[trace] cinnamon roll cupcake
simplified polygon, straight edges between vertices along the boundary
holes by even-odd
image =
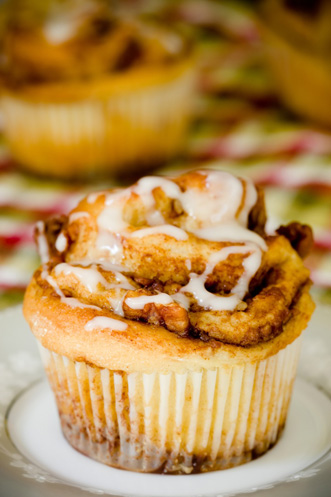
[[[191,45],[179,32],[155,23],[115,17],[105,0],[72,0],[65,2],[57,0],[38,1],[17,0],[7,3],[7,9],[3,13],[6,19],[2,40],[3,45],[0,66],[3,85],[0,103],[4,118],[5,133],[13,156],[21,166],[36,173],[63,178],[86,177],[125,170],[146,167],[174,156],[181,148],[190,116],[194,82],[194,56]]]
[[[309,273],[301,259],[310,249],[311,230],[294,222],[271,236],[264,232],[265,216],[263,192],[249,181],[221,171],[202,170],[187,173],[174,178],[145,177],[129,188],[110,190],[89,195],[66,217],[56,218],[38,225],[36,233],[43,264],[35,273],[25,295],[24,313],[39,344],[46,371],[56,399],[63,433],[73,447],[92,458],[112,466],[136,471],[184,474],[224,469],[244,463],[264,453],[276,443],[285,425],[300,350],[301,334],[315,308],[309,294]]]

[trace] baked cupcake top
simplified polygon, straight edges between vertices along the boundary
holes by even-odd
[[[111,11],[108,2],[102,0],[66,1],[57,0],[39,1],[14,0],[7,3],[2,13],[5,25],[2,35],[2,46],[1,71],[6,84],[11,87],[20,87],[25,85],[51,82],[91,80],[103,75],[114,74],[145,68],[172,65],[183,57],[188,52],[188,45],[178,33],[150,22],[143,22],[128,18],[117,19]]]
[[[183,174],[177,177],[144,177],[131,187],[89,194],[67,217],[53,218],[45,224],[38,223],[36,233],[42,264],[35,274],[25,298],[24,311],[32,325],[34,333],[54,343],[57,332],[44,333],[46,324],[35,326],[45,307],[46,323],[60,318],[61,327],[77,330],[66,338],[72,343],[73,336],[88,337],[105,332],[100,342],[106,347],[108,333],[111,341],[115,340],[122,353],[126,345],[138,344],[138,348],[167,350],[168,346],[177,350],[172,355],[189,353],[208,356],[219,348],[231,355],[233,350],[258,348],[277,337],[280,347],[282,331],[291,318],[302,315],[306,323],[312,310],[309,294],[309,274],[301,259],[309,250],[312,238],[310,228],[296,223],[281,228],[272,236],[266,234],[264,228],[266,217],[262,190],[255,187],[250,180],[236,177],[226,172],[203,170]]]

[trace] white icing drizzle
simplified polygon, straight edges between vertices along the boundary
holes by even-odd
[[[257,200],[257,191],[254,184],[253,183],[250,179],[246,178],[244,179],[245,183],[245,199],[244,205],[239,214],[238,219],[242,226],[247,226],[248,222],[248,219],[250,211],[255,204]]]
[[[181,194],[181,190],[177,184],[170,180],[162,177],[146,176],[148,177],[141,178],[136,185],[132,187],[132,191],[138,195],[139,195],[145,207],[147,223],[151,226],[159,225],[165,223],[162,215],[159,211],[155,209],[155,200],[153,194],[153,190],[160,187],[168,197],[175,199],[179,198]]]
[[[60,233],[55,243],[55,248],[56,248],[58,252],[62,253],[63,252],[67,249],[68,243],[68,241],[66,237],[63,233]]]
[[[129,307],[133,309],[143,309],[146,304],[155,303],[153,304],[167,305],[173,303],[173,300],[171,296],[165,293],[159,293],[159,294],[148,296],[142,295],[144,296],[133,297],[126,299],[125,303]]]
[[[43,221],[39,221],[36,223],[37,233],[37,242],[38,250],[41,260],[42,264],[44,264],[48,262],[50,258],[49,247],[45,234],[45,225]]]
[[[199,230],[195,230],[193,233],[199,238],[211,241],[236,242],[240,242],[245,243],[250,242],[255,244],[261,248],[262,250],[266,250],[267,248],[266,244],[263,238],[256,233],[243,227],[236,223],[232,222],[233,223],[222,224],[215,226],[211,227],[203,228]]]
[[[54,16],[50,17],[44,25],[43,30],[44,34],[46,38],[51,44],[56,45],[63,43],[70,39],[74,34],[80,22],[78,16],[72,13],[66,14],[68,15]]]
[[[65,275],[70,275],[72,274],[78,278],[81,282],[91,293],[96,292],[99,284],[103,286],[104,288],[108,288],[109,286],[108,282],[96,268],[94,265],[87,268],[83,268],[78,266],[74,266],[67,263],[59,263],[55,268],[55,274],[58,275],[62,273]]]
[[[83,266],[84,267],[94,265],[99,267],[105,270],[105,271],[116,272],[116,271],[121,272],[125,272],[125,267],[118,264],[112,264],[111,262],[105,261],[99,262],[101,261],[85,259],[87,260],[78,260],[74,262],[70,263],[73,265]]]
[[[146,219],[150,227],[159,228],[154,231],[161,233],[161,227],[170,231],[161,214],[155,207],[153,192],[157,187],[161,188],[168,197],[180,202],[187,216],[183,227],[186,231],[190,231],[198,236],[203,234],[200,230],[212,227],[217,227],[224,224],[242,227],[245,231],[250,232],[246,228],[250,211],[257,199],[256,189],[250,180],[245,180],[245,193],[243,206],[241,206],[244,190],[242,181],[226,172],[214,171],[199,171],[205,178],[205,189],[191,188],[182,193],[178,185],[169,179],[158,177],[144,177],[134,186],[125,190],[121,189],[106,195],[105,206],[98,218],[98,225],[99,231],[97,243],[97,247],[109,251],[112,256],[120,252],[119,243],[119,236],[122,232],[129,236],[131,235],[125,231],[130,227],[128,223],[123,220],[123,210],[126,202],[132,193],[139,195],[144,205]],[[136,237],[148,236],[152,232],[150,228],[144,228],[135,231],[131,236]],[[172,232],[175,238],[184,240],[184,236],[173,225]],[[97,198],[96,194],[88,197],[89,202]]]
[[[48,272],[47,268],[45,266],[42,271],[41,276],[42,278],[47,281],[57,294],[60,298],[61,302],[73,308],[79,308],[83,309],[88,308],[100,311],[100,308],[96,306],[82,303],[77,299],[73,297],[66,297],[61,290],[54,279]]]
[[[186,294],[191,294],[202,307],[211,310],[234,310],[247,293],[251,279],[261,264],[262,253],[267,247],[262,237],[247,228],[249,214],[257,199],[257,192],[252,182],[247,179],[240,179],[226,172],[214,171],[197,171],[203,178],[202,186],[188,188],[185,192],[171,179],[160,177],[144,177],[133,187],[126,189],[118,189],[110,193],[101,192],[88,195],[88,202],[94,203],[101,194],[105,196],[104,207],[97,219],[98,231],[96,246],[103,254],[100,259],[116,264],[121,262],[123,255],[123,239],[144,237],[160,234],[165,234],[181,241],[188,240],[188,232],[199,238],[217,242],[221,241],[242,244],[226,247],[211,255],[202,274],[190,273],[189,283],[172,297],[164,293],[151,296],[132,297],[126,300],[126,304],[134,309],[141,309],[148,303],[156,303],[167,305],[175,301],[188,310],[191,301]],[[208,275],[212,273],[217,263],[236,253],[243,254],[243,273],[229,296],[214,295],[206,289],[205,285]],[[167,224],[160,211],[156,209],[153,191],[160,187],[168,198],[180,202],[184,215],[179,218],[179,227]],[[123,219],[124,207],[133,193],[139,196],[144,206],[147,226],[140,229],[134,229]],[[122,292],[118,299],[113,298],[109,301],[117,313],[123,315],[123,296]],[[117,275],[119,288],[132,289],[132,285]],[[191,271],[191,260],[185,261],[187,269]],[[100,282],[100,276],[95,279],[91,276],[93,282]]]
[[[85,328],[86,331],[93,331],[96,329],[108,329],[112,331],[125,331],[127,328],[127,323],[108,317],[104,316],[99,316],[95,317],[86,323]]]
[[[117,190],[110,195],[106,195],[105,206],[103,210],[99,216],[97,221],[99,230],[96,243],[97,247],[111,257],[112,263],[120,262],[122,258],[122,243],[120,233],[127,229],[129,225],[123,219],[123,209],[126,201],[130,193],[126,190]],[[92,196],[90,195],[88,199]]]
[[[113,268],[119,269],[115,266],[108,266],[107,271],[111,270],[114,274],[117,283],[109,283],[100,272],[95,264],[93,264],[89,267],[80,267],[76,265],[72,265],[67,263],[60,263],[55,268],[55,274],[58,275],[61,273],[68,275],[72,274],[77,277],[84,286],[92,293],[97,292],[99,284],[106,289],[118,288],[128,290],[134,290],[135,288],[129,281],[126,276],[119,271]]]
[[[164,234],[169,236],[178,240],[187,240],[188,236],[187,232],[182,229],[172,225],[164,224],[160,226],[156,226],[140,229],[135,231],[131,234],[131,238],[141,238],[152,235],[157,234]]]
[[[100,308],[96,306],[88,304],[85,304],[81,302],[76,298],[72,297],[67,297],[63,296],[62,298],[61,296],[61,302],[73,308],[87,309],[85,308],[87,308],[95,310],[100,311]]]
[[[126,293],[120,297],[119,296],[111,297],[108,299],[114,313],[118,315],[123,317],[124,316],[123,303]]]
[[[128,278],[119,271],[114,271],[114,274],[117,281],[116,287],[119,288],[129,290],[135,290],[136,288],[129,282]],[[116,286],[114,284],[110,284],[110,288],[111,288]]]
[[[76,221],[78,219],[85,217],[90,217],[90,214],[87,212],[82,211],[78,211],[71,214],[70,213],[69,219],[69,223]]]
[[[89,263],[94,263],[99,265],[100,267],[106,271],[116,272],[121,273],[125,272],[126,270],[126,268],[125,267],[118,264],[113,264],[107,261],[98,262],[96,261],[92,261]],[[121,276],[126,278],[122,273],[121,275]]]
[[[203,190],[195,188],[191,188],[182,193],[179,199],[185,211],[188,215],[192,223],[192,228],[195,229],[205,228],[211,226],[216,226],[222,223],[234,220],[240,205],[243,194],[243,187],[241,181],[237,178],[225,172],[210,171],[206,176],[205,182],[207,187]]]
[[[97,191],[99,192],[94,192],[88,195],[87,198],[87,202],[91,204],[95,203],[98,198],[102,195],[107,195],[107,192]]]
[[[204,272],[200,275],[193,273],[190,274],[190,280],[188,284],[180,289],[180,293],[189,293],[193,295],[196,300],[203,308],[216,311],[229,310],[233,310],[243,298],[248,290],[249,282],[260,266],[261,262],[261,250],[253,244],[248,244],[244,246],[234,246],[226,247],[215,253],[210,257]],[[213,294],[206,289],[205,285],[208,275],[212,273],[216,265],[220,262],[227,259],[228,256],[235,253],[250,254],[243,260],[244,271],[229,296],[221,296]]]
[[[98,224],[99,228],[107,230],[112,229],[110,230],[116,233],[123,231],[129,226],[123,219],[123,211],[125,204],[127,200],[130,195],[130,190],[120,190],[122,189],[114,191],[112,194],[106,196],[105,203],[105,207],[101,213],[98,218]]]
[[[98,233],[96,245],[102,251],[108,256],[112,258],[112,261],[120,262],[122,258],[123,250],[122,242],[121,238],[119,234],[114,234],[103,230]]]
[[[172,297],[173,301],[178,303],[181,307],[187,310],[189,310],[190,304],[190,300],[187,296],[182,293],[179,292],[172,295]]]

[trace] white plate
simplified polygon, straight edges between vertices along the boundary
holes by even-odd
[[[43,375],[34,340],[21,315],[21,307],[7,310],[0,315],[0,497],[23,497],[82,496],[94,494],[183,497],[210,496],[224,497],[251,493],[260,496],[329,497],[331,493],[331,427],[331,402],[324,394],[331,395],[331,309],[323,307],[317,309],[305,338],[300,369],[300,373],[314,383],[313,387],[300,379],[296,384],[288,422],[282,438],[274,448],[262,457],[245,465],[225,471],[185,476],[143,475],[109,468],[85,457],[73,450],[65,441],[61,435],[52,394],[44,381],[33,383]],[[317,390],[316,386],[323,389],[323,394]]]

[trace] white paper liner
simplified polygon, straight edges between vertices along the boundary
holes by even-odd
[[[213,370],[189,371],[180,374],[156,372],[151,374],[114,372],[88,365],[83,362],[75,362],[40,347],[43,360],[51,385],[55,394],[64,435],[75,448],[91,457],[109,465],[136,471],[186,473],[222,469],[246,462],[268,450],[277,440],[284,426],[300,353],[301,338],[297,338],[293,343],[266,360],[251,364],[229,366],[225,365]]]
[[[130,91],[124,91],[107,99],[90,98],[68,103],[33,102],[5,94],[1,100],[6,135],[13,155],[23,165],[51,174],[69,176],[76,172],[83,174],[118,169],[125,164],[145,164],[172,156],[181,147],[191,111],[194,77],[193,69],[187,69],[183,74],[170,82]]]

